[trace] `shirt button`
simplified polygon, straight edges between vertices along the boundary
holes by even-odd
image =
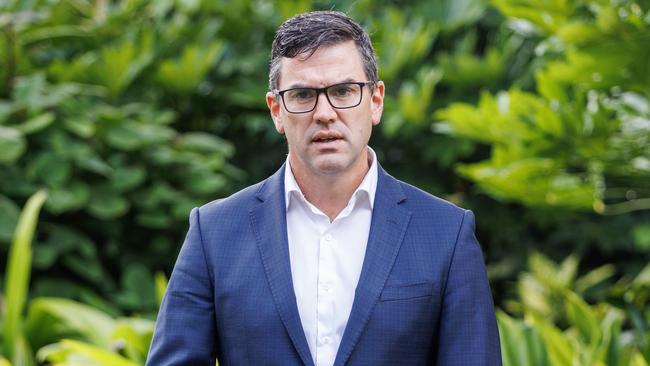
[[[322,284],[321,287],[323,291],[328,292],[330,291],[331,287],[329,284]]]
[[[326,242],[330,242],[332,239],[332,235],[330,234],[326,234],[324,237],[324,238]]]
[[[321,343],[324,344],[329,344],[330,342],[330,338],[326,336],[321,338]]]

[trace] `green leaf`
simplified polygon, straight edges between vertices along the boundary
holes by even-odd
[[[130,191],[138,187],[145,180],[146,176],[146,170],[141,166],[120,166],[115,168],[111,181],[111,187],[120,192]]]
[[[409,120],[415,123],[423,123],[430,115],[429,107],[433,97],[435,87],[442,77],[441,71],[435,68],[423,68],[418,73],[416,77],[416,82],[405,82],[400,90],[399,97],[399,105],[401,114]]]
[[[5,163],[10,164],[15,162],[26,150],[26,142],[22,133],[18,129],[0,126],[0,164]]]
[[[635,226],[632,230],[634,241],[635,246],[639,249],[645,251],[650,251],[650,224],[640,224]]]
[[[39,352],[39,359],[57,362],[57,364],[68,365],[66,362],[73,362],[69,365],[78,365],[78,362],[84,362],[81,364],[92,366],[141,366],[137,363],[132,361],[115,353],[111,352],[99,347],[89,344],[72,340],[63,340],[54,347],[48,347]]]
[[[600,341],[602,336],[599,325],[600,323],[597,317],[588,305],[572,291],[566,289],[565,296],[567,316],[570,324],[576,327],[585,342],[589,344],[594,344]]]
[[[82,119],[72,118],[68,118],[64,120],[64,125],[67,130],[77,135],[82,138],[89,138],[93,136],[96,131],[96,127],[93,121]]]
[[[18,104],[27,108],[28,112],[33,113],[42,112],[44,109],[61,105],[66,100],[79,93],[81,89],[80,85],[72,84],[48,85],[45,74],[40,71],[31,75],[17,79],[14,92],[14,101]]]
[[[429,3],[425,2],[423,5],[430,16],[443,27],[444,30],[450,32],[464,25],[471,24],[478,20],[482,15],[485,10],[486,2],[478,0],[442,0]]]
[[[55,119],[55,114],[51,112],[46,112],[48,113],[41,114],[19,125],[15,126],[18,130],[24,134],[29,134],[33,133],[38,132],[52,124]]]
[[[503,366],[514,366],[525,365],[525,360],[528,359],[528,349],[523,334],[523,325],[518,321],[510,317],[505,313],[500,310],[497,310],[496,315],[498,322],[498,328],[499,332],[503,362]]]
[[[13,242],[10,248],[9,252],[5,282],[5,293],[6,309],[3,326],[4,353],[17,365],[16,359],[21,356],[22,333],[23,309],[26,300],[31,268],[32,250],[31,246],[41,208],[47,197],[47,192],[39,191],[30,197],[20,215]]]
[[[202,132],[190,132],[182,135],[175,141],[175,146],[181,150],[193,151],[205,153],[220,153],[229,156],[233,153],[233,145],[217,136]]]
[[[224,49],[224,43],[217,41],[207,45],[191,45],[186,47],[181,54],[180,59],[176,60],[165,60],[160,65],[157,72],[157,78],[164,86],[177,93],[190,93],[196,89],[216,60],[222,53]]]
[[[575,281],[575,285],[574,287],[577,293],[581,294],[590,289],[610,278],[616,273],[616,269],[614,265],[608,264],[609,265],[604,265],[590,271]]]
[[[141,319],[120,319],[117,323],[116,328],[112,335],[112,344],[116,344],[123,345],[124,352],[130,359],[143,364],[149,349],[154,330],[155,324],[153,321]]]
[[[190,174],[187,178],[186,185],[191,192],[198,194],[214,194],[224,187],[226,183],[226,180],[224,176],[219,174],[215,174],[208,171],[195,171]]]
[[[73,272],[77,274],[81,278],[85,279],[90,282],[96,284],[102,284],[107,274],[103,271],[101,262],[99,260],[96,256],[90,258],[86,258],[75,255],[68,255],[63,258],[63,264]]]
[[[25,326],[26,333],[37,346],[53,342],[64,337],[74,337],[102,347],[109,347],[111,340],[111,335],[115,328],[115,321],[108,315],[92,307],[69,299],[51,298],[36,298],[30,304]]]
[[[106,188],[98,188],[90,198],[87,207],[88,212],[97,218],[104,220],[115,219],[125,214],[130,209],[130,203],[123,197],[116,192]]]
[[[148,145],[159,144],[170,141],[175,135],[175,131],[167,127],[156,125],[150,125],[134,122],[126,122],[112,127],[106,131],[106,142],[111,146],[118,149],[126,151],[132,151]]]
[[[15,228],[17,224],[20,211],[19,207],[10,199],[4,195],[0,195],[0,241],[10,241],[13,235]]]
[[[16,340],[13,346],[13,353],[12,362],[14,365],[25,366],[33,366],[35,363],[33,357],[33,353],[28,342],[21,333]]]
[[[600,358],[605,360],[608,366],[623,366],[629,364],[629,355],[624,348],[624,344],[621,341],[621,329],[625,316],[623,312],[615,308],[608,308],[604,318],[601,323],[601,327],[603,334],[603,340],[599,347],[604,355]]]
[[[71,174],[71,165],[65,158],[51,151],[43,151],[34,158],[30,168],[31,168],[38,177],[50,187],[60,187],[67,182]]]
[[[131,309],[140,309],[150,307],[154,307],[156,302],[154,279],[146,267],[140,264],[130,264],[125,270],[122,276],[122,290],[115,299],[124,306]]]
[[[549,320],[540,316],[530,315],[531,320],[536,329],[538,330],[545,343],[551,365],[572,365],[575,355],[570,343],[562,332]]]
[[[61,188],[50,188],[50,198],[46,204],[47,211],[57,214],[77,210],[82,208],[88,200],[90,196],[90,192],[88,186],[80,182],[73,182]]]
[[[164,297],[168,285],[168,281],[167,278],[164,273],[159,271],[160,272],[156,272],[154,279],[156,296],[158,306],[160,306]]]
[[[153,45],[154,39],[153,34],[145,31],[138,43],[130,39],[124,39],[119,44],[105,46],[101,51],[101,55],[98,61],[93,68],[93,75],[98,82],[107,87],[109,96],[116,97],[121,94],[145,68],[150,65],[154,58]]]
[[[76,156],[75,159],[76,164],[81,168],[88,171],[107,177],[111,176],[113,172],[113,168],[99,157],[95,152],[89,152],[83,156]]]

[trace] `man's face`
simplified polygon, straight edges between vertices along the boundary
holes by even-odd
[[[383,108],[384,84],[380,81],[374,86],[363,86],[361,103],[357,107],[346,109],[336,109],[331,106],[324,93],[319,94],[316,108],[311,112],[299,114],[289,113],[284,107],[280,98],[272,93],[267,93],[266,100],[277,131],[285,135],[289,146],[291,167],[295,175],[328,175],[367,171],[367,151],[366,146],[370,138],[372,127],[380,122]],[[367,82],[360,56],[354,41],[346,42],[320,48],[306,60],[304,54],[293,58],[283,58],[281,62],[279,86],[279,90],[298,87],[321,88],[344,82]]]

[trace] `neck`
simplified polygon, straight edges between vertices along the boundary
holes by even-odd
[[[346,207],[352,195],[362,182],[369,169],[368,154],[367,149],[359,160],[357,164],[346,171],[334,174],[328,174],[308,172],[304,169],[298,169],[292,168],[292,172],[300,189],[307,200],[328,216],[330,223]],[[294,167],[294,161],[290,158],[292,167]]]

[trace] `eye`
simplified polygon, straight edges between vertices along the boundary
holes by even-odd
[[[346,97],[351,95],[355,93],[354,88],[353,89],[354,84],[345,84],[341,85],[337,85],[331,88],[330,88],[329,92],[330,96],[337,97]]]
[[[295,90],[290,90],[288,93],[288,97],[294,100],[298,101],[302,101],[309,100],[313,98],[315,93],[314,90],[310,89],[293,89]]]

